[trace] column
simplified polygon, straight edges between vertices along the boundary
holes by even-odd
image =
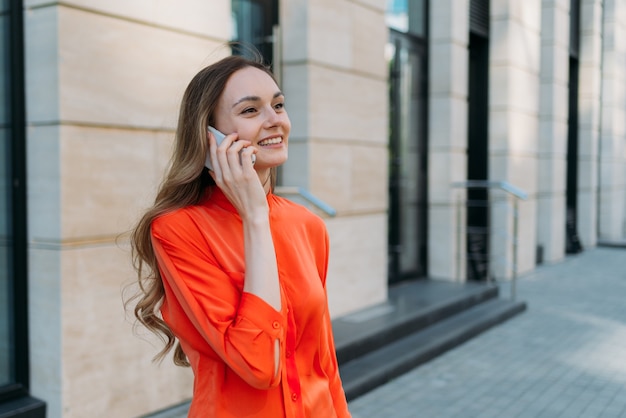
[[[541,34],[540,103],[538,158],[537,223],[537,243],[543,247],[545,262],[552,262],[563,258],[565,249],[565,227],[564,216],[566,212],[566,201],[565,197],[566,177],[568,125],[569,35],[569,0],[542,0]]]
[[[530,197],[520,203],[517,255],[517,272],[534,269],[536,257],[537,227],[538,141],[539,121],[541,1],[491,0],[491,28],[490,85],[489,142],[490,146],[489,177],[491,181],[505,181],[525,191]],[[491,194],[493,210],[492,228],[500,232],[492,235],[491,246],[494,271],[497,279],[510,276],[513,261],[510,238],[503,247],[502,233],[513,236],[513,222],[512,209],[504,204],[504,194],[495,192]]]
[[[451,183],[467,180],[467,129],[469,14],[469,0],[439,0],[430,2],[429,111],[428,138],[429,142],[428,161],[428,256],[429,278],[445,280],[465,280],[465,257],[458,256],[465,253],[465,239],[464,235],[459,240],[459,234],[464,234],[465,216],[464,209],[459,217],[458,203],[465,200],[465,193],[461,190],[452,188]]]
[[[152,201],[170,155],[180,99],[189,80],[200,68],[231,52],[221,46],[230,36],[230,2],[192,0],[182,5],[162,2],[93,2],[76,0],[62,3],[31,0],[25,2],[27,109],[28,125],[29,273],[31,392],[47,402],[49,418],[85,417],[100,413],[110,416],[139,416],[185,400],[192,391],[191,371],[174,366],[169,358],[159,366],[149,361],[163,345],[140,327],[138,337],[132,333],[132,313],[124,317],[121,294],[125,286],[136,280],[125,235]]]
[[[327,283],[331,315],[336,316],[385,301],[387,295],[388,108],[387,71],[384,53],[388,35],[385,19],[385,0],[358,2],[346,0],[298,0],[281,2],[282,40],[282,79],[292,126],[288,161],[282,169],[282,186],[302,186],[336,209],[337,217],[325,217],[330,236],[331,254]]]
[[[581,22],[579,66],[579,142],[577,220],[578,234],[584,248],[595,246],[597,241],[598,171],[598,150],[600,122],[602,39],[602,0],[581,0]]]
[[[626,187],[626,173],[625,169],[626,157],[626,66],[626,0],[605,0],[604,4],[603,25],[602,90],[599,155],[600,172],[599,177],[599,225],[598,238],[607,241],[623,241],[626,236],[625,211]]]

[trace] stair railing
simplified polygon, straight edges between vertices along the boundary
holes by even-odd
[[[512,259],[511,278],[511,300],[516,300],[516,294],[519,220],[519,201],[528,199],[528,195],[525,191],[505,181],[471,180],[461,182],[455,182],[450,185],[454,188],[460,188],[468,191],[473,189],[478,190],[484,190],[489,194],[490,190],[500,190],[505,192],[505,205],[509,203],[512,197],[512,204],[513,230],[511,242]],[[485,261],[487,265],[486,278],[487,283],[491,283],[493,276],[492,261],[496,261],[491,255],[495,243],[490,241],[501,236],[505,241],[500,248],[506,248],[506,241],[509,236],[507,232],[498,235],[493,223],[491,214],[494,203],[487,194],[486,200],[471,200],[460,195],[457,204],[457,279],[461,278],[461,272],[463,247],[462,242],[463,232],[467,225],[463,221],[463,214],[462,207],[468,208],[473,206],[478,207],[482,206],[486,208],[486,226],[482,232],[489,235],[489,248],[486,249],[488,257]],[[481,233],[480,228],[473,227],[471,231],[467,230],[465,236],[469,236],[470,232],[474,234]],[[477,257],[466,250],[466,264],[471,257]],[[500,258],[506,268],[506,256],[501,256]]]
[[[274,188],[274,193],[278,195],[286,197],[293,196],[303,199],[307,203],[311,204],[329,216],[332,217],[336,216],[337,211],[331,206],[322,200],[311,193],[311,192],[304,188],[296,186],[278,186]]]

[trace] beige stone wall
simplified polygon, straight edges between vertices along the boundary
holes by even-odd
[[[449,281],[466,279],[465,258],[458,255],[465,254],[465,239],[459,239],[459,232],[465,225],[465,211],[459,212],[458,203],[465,200],[465,190],[451,188],[452,182],[461,182],[467,180],[467,144],[468,84],[469,0],[445,0],[430,3],[430,17],[431,24],[429,44],[430,51],[429,64],[428,185],[428,255],[429,277]]]
[[[326,219],[331,241],[331,254],[328,282],[329,302],[332,315],[336,316],[383,301],[387,293],[387,140],[388,121],[387,112],[387,76],[384,57],[384,46],[387,40],[387,31],[384,19],[385,1],[323,0],[281,2],[281,14],[283,46],[282,56],[283,88],[287,97],[287,106],[292,122],[289,160],[283,169],[283,185],[304,187],[336,209],[338,217]]]
[[[601,107],[600,102],[601,95],[602,25],[602,0],[581,0],[581,15],[579,73],[579,96],[578,100],[579,114],[579,138],[577,215],[577,224],[578,232],[582,245],[586,248],[595,246],[597,242],[597,235],[598,215],[597,211],[598,187],[598,148]]]
[[[545,262],[554,262],[563,258],[565,251],[565,227],[564,216],[566,212],[566,200],[565,196],[567,161],[568,115],[569,49],[570,18],[569,0],[548,1],[542,0],[541,34],[540,107],[539,116],[537,208],[537,244],[543,246]]]
[[[152,198],[168,158],[178,105],[187,82],[200,68],[228,52],[218,47],[230,37],[230,3],[226,1],[187,1],[184,7],[169,1],[66,1],[62,3],[27,0],[25,13],[28,138],[30,350],[32,394],[48,402],[48,418],[100,416],[132,417],[176,403],[191,395],[190,371],[174,367],[168,358],[159,366],[149,361],[161,345],[147,334],[142,339],[132,335],[131,316],[125,317],[122,305],[122,291],[134,279],[127,242],[119,236],[128,230]]]
[[[600,166],[599,181],[599,223],[598,232],[599,238],[608,241],[621,242],[625,241],[626,206],[626,76],[626,0],[612,0],[604,2],[602,73],[602,90],[599,147],[599,162]]]
[[[529,198],[519,204],[520,218],[517,253],[517,272],[523,272],[534,268],[536,248],[538,149],[540,62],[541,0],[514,2],[503,0],[491,0],[490,54],[489,139],[489,178],[494,181],[506,181],[528,193]],[[503,278],[510,276],[513,263],[512,251],[498,246],[501,241],[494,236],[491,242],[491,255],[500,261],[494,265],[496,277]],[[498,203],[493,213],[492,226],[497,233],[513,234],[513,223],[512,210]],[[496,203],[500,198],[494,195]]]

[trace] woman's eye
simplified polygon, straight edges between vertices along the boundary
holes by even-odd
[[[243,110],[241,114],[252,113],[257,109],[253,108],[247,108]]]
[[[285,104],[281,102],[282,103],[278,103],[274,106],[275,108],[276,109],[283,109],[285,106]]]

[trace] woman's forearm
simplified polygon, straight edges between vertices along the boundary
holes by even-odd
[[[243,224],[244,236],[245,266],[246,266],[244,286],[244,291],[256,295],[265,301],[277,311],[281,311],[281,299],[280,288],[275,250],[268,217],[262,217],[252,220],[244,220]],[[274,376],[278,375],[280,368],[280,343],[277,338],[274,349]]]
[[[277,311],[281,311],[281,298],[275,249],[271,233],[269,221],[268,217],[260,217],[256,219],[244,220],[243,224],[246,272],[245,272],[244,291],[255,295],[264,300]]]

